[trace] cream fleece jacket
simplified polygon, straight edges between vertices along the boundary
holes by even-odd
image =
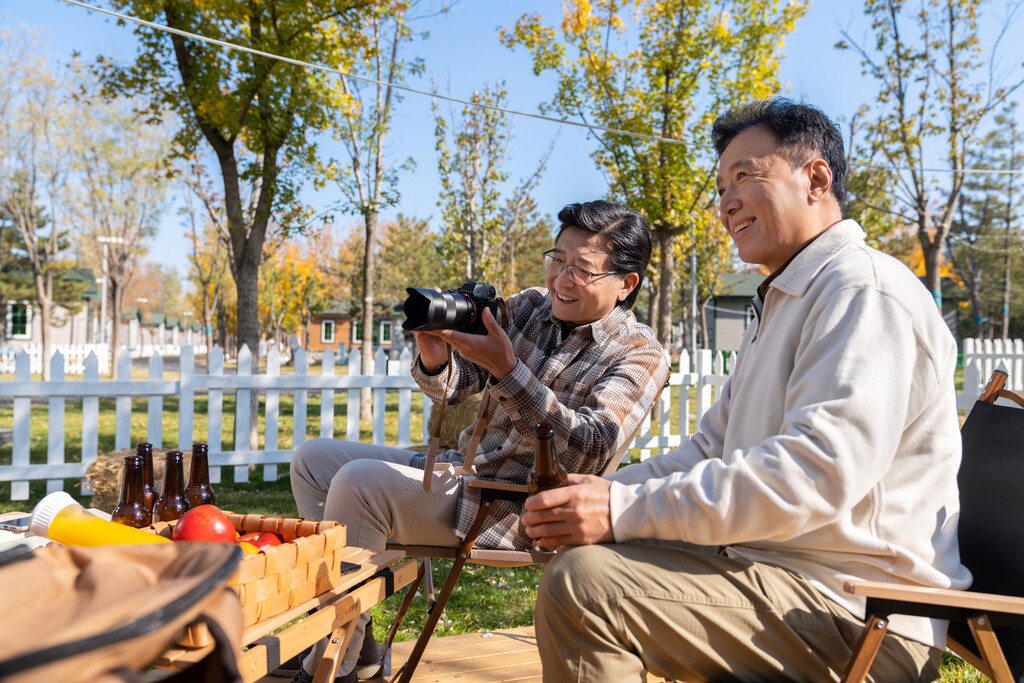
[[[728,554],[779,566],[803,575],[824,594],[863,617],[864,600],[844,594],[842,584],[850,578],[962,589],[970,585],[970,573],[960,564],[956,532],[959,504],[956,477],[962,453],[953,379],[957,348],[928,291],[902,263],[867,246],[860,225],[848,219],[832,226],[798,255],[769,286],[760,316],[747,328],[733,373],[695,434],[678,448],[611,474],[611,515],[616,541],[651,538],[728,546]],[[891,630],[935,647],[944,644],[946,622],[909,617],[892,617]]]

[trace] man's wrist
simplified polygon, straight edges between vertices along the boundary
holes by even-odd
[[[426,376],[438,376],[446,367],[448,362],[447,359],[434,369],[428,368],[424,362],[421,354],[418,358],[418,362],[421,370]]]

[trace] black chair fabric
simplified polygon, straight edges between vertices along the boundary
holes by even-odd
[[[1024,409],[978,401],[972,409],[961,430],[963,457],[958,478],[961,508],[958,524],[958,536],[962,562],[971,572],[974,578],[971,591],[1024,597]],[[993,618],[993,625],[1015,680],[1024,683],[1024,630],[1000,626],[998,618]],[[974,641],[966,624],[952,622],[949,635],[965,646],[974,649]]]

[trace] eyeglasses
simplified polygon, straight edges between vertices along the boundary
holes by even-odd
[[[567,269],[571,280],[577,284],[584,286],[588,286],[595,280],[610,275],[617,274],[621,274],[627,271],[611,271],[600,273],[593,273],[582,268],[574,266],[567,265],[560,259],[551,254],[551,250],[543,254],[544,261],[546,269],[549,274],[557,276],[564,270]]]

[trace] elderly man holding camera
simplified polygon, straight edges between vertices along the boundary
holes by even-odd
[[[539,422],[551,423],[563,465],[571,472],[590,474],[601,471],[612,455],[637,430],[670,373],[665,354],[650,328],[638,322],[630,310],[637,297],[652,250],[647,222],[638,213],[602,200],[565,206],[559,214],[560,228],[553,248],[545,253],[547,287],[527,289],[507,299],[508,320],[499,322],[489,306],[482,307],[483,334],[454,329],[414,331],[419,352],[412,374],[429,398],[457,403],[488,388],[493,413],[483,432],[474,464],[477,475],[525,483],[533,462],[534,428]],[[423,486],[426,455],[402,449],[316,438],[299,446],[291,463],[291,485],[300,516],[344,522],[350,544],[382,552],[387,541],[438,546],[459,546],[480,504],[458,477],[435,476],[429,492]],[[533,544],[518,522],[522,503],[502,501],[495,504],[476,543],[497,548],[524,548]],[[356,681],[356,667],[374,659],[376,646],[360,648],[372,642],[368,612],[362,616],[340,668],[339,680]],[[462,465],[473,428],[460,435],[459,449],[439,454],[440,461]],[[320,655],[315,649],[293,680],[309,681]]]

